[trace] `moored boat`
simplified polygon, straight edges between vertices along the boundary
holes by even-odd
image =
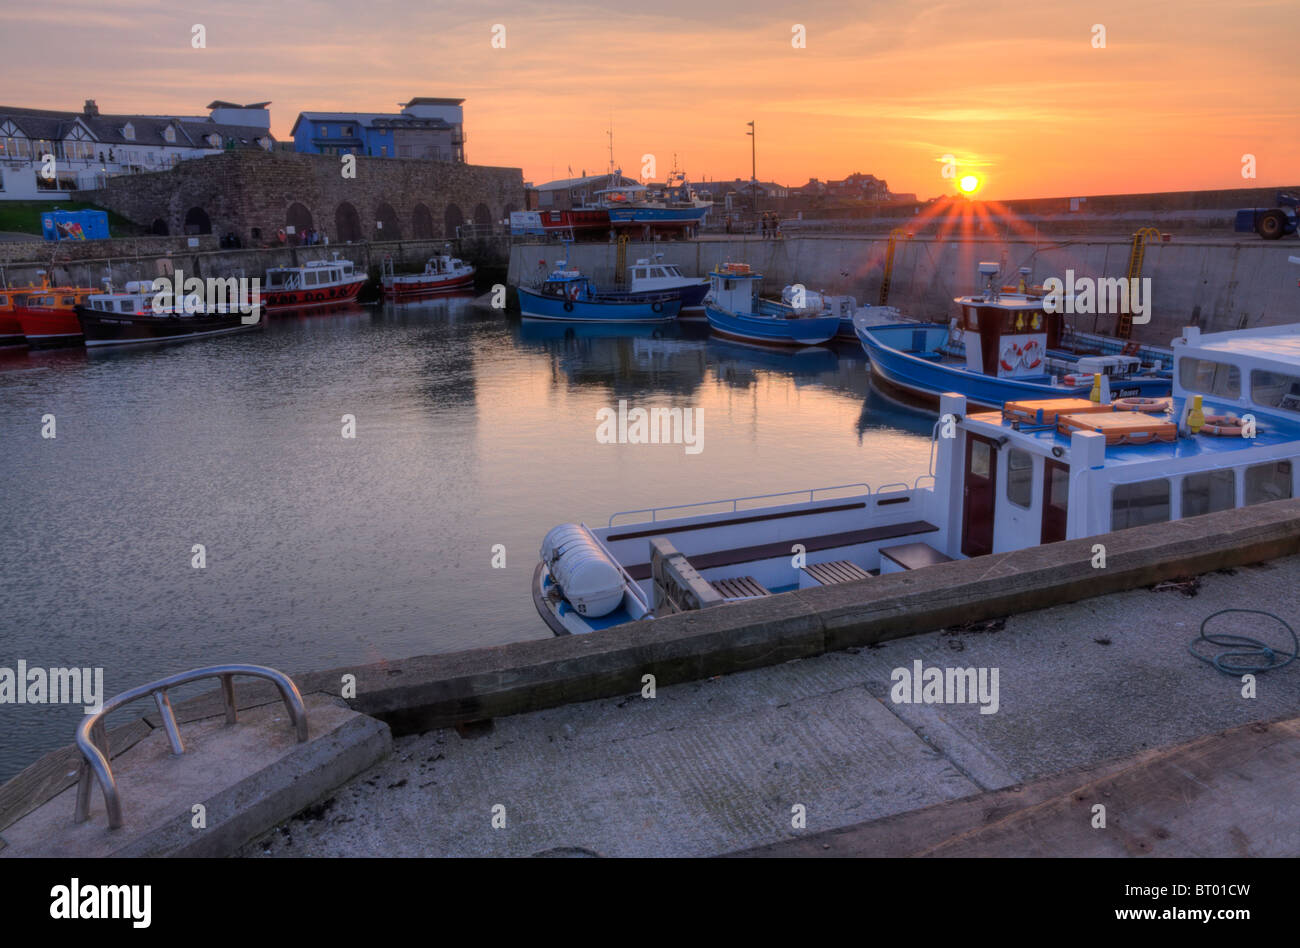
[[[872,373],[889,385],[933,401],[946,392],[960,392],[975,404],[994,408],[1014,399],[1087,396],[1101,377],[1115,396],[1163,396],[1171,390],[1172,351],[1130,343],[1110,353],[1080,345],[1073,352],[1064,348],[1068,332],[1061,312],[1048,312],[1042,295],[1026,292],[1007,292],[996,288],[997,264],[981,264],[981,272],[989,281],[984,293],[956,298],[962,314],[952,323],[904,323],[875,325],[861,312],[855,318],[855,331],[870,360]]]
[[[802,346],[822,344],[831,340],[838,330],[840,317],[823,309],[815,312],[797,309],[786,303],[760,299],[759,292],[762,276],[745,264],[727,263],[710,272],[711,296],[704,309],[711,329],[718,334],[748,342],[787,346]]]
[[[250,311],[237,303],[205,304],[196,297],[180,301],[174,306],[157,307],[159,289],[170,285],[160,280],[158,289],[150,279],[127,283],[123,292],[106,292],[93,294],[74,308],[88,348],[181,341],[258,329],[265,325],[265,311],[259,306]]]
[[[532,584],[533,604],[555,634],[587,633],[634,621],[828,584],[858,581],[951,561],[1138,527],[1296,496],[1300,474],[1300,328],[1299,324],[1202,335],[1191,327],[1173,344],[1173,395],[1163,399],[1117,399],[1109,404],[1074,398],[1025,399],[991,412],[970,412],[965,395],[943,394],[929,467],[909,483],[873,488],[857,485],[708,503],[715,512],[700,515],[701,503],[617,513],[602,527],[565,523],[546,534]]]
[[[579,270],[567,268],[567,262],[561,261],[538,287],[517,286],[521,314],[526,318],[559,320],[571,322],[630,323],[648,323],[667,322],[676,318],[681,306],[680,296],[673,292],[634,295],[625,291],[600,291]]]
[[[9,315],[8,328],[0,324],[0,337],[10,333],[15,322],[22,337],[19,341],[30,347],[80,345],[82,340],[81,329],[73,308],[98,290],[92,287],[52,286],[45,271],[40,271],[41,284],[23,288],[13,288],[3,291],[8,300],[8,307],[0,307],[0,320]]]
[[[704,278],[688,277],[675,265],[662,263],[662,254],[658,254],[653,262],[647,258],[638,259],[634,265],[628,268],[628,292],[633,295],[661,296],[666,293],[678,292],[681,302],[679,315],[684,316],[689,312],[703,316],[703,302],[710,289],[710,281]]]
[[[14,313],[14,293],[8,289],[0,289],[0,347],[19,346],[26,344],[26,339],[20,322]]]
[[[336,254],[334,259],[311,261],[301,266],[268,268],[261,290],[264,308],[269,312],[330,306],[354,301],[367,280],[366,276],[355,271],[352,261],[338,259]]]
[[[386,297],[398,302],[441,294],[473,286],[476,271],[473,265],[446,254],[430,257],[422,273],[396,275],[391,255],[384,258],[381,288]]]

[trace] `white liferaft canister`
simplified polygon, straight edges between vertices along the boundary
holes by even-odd
[[[544,538],[541,550],[542,559],[565,598],[579,614],[595,618],[607,615],[620,605],[625,591],[624,579],[617,566],[582,525],[569,523],[555,527]]]

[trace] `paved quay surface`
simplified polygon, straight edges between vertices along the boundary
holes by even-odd
[[[523,856],[535,855],[698,856],[730,853],[901,815],[995,790],[1009,795],[1034,782],[1031,803],[1119,771],[1123,759],[1255,722],[1300,716],[1300,662],[1259,677],[1255,699],[1241,696],[1242,684],[1192,657],[1187,650],[1207,615],[1226,608],[1266,609],[1300,626],[1300,556],[1199,577],[1194,597],[1177,588],[1140,589],[1018,615],[984,630],[945,630],[705,681],[660,688],[652,700],[636,694],[504,718],[479,727],[439,730],[395,740],[393,754],[299,815],[244,847],[242,855]],[[978,704],[901,704],[890,700],[891,672],[920,660],[924,667],[998,669],[998,712],[982,715]],[[1208,630],[1252,635],[1289,651],[1291,638],[1282,626],[1262,616],[1216,618]],[[1270,821],[1267,811],[1238,814],[1258,834]],[[806,829],[791,827],[793,806],[806,807]],[[494,807],[504,807],[505,828],[493,828]],[[1015,837],[1001,851],[1014,853]]]

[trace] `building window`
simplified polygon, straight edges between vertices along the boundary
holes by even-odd
[[[1170,483],[1167,478],[1136,483],[1116,485],[1112,495],[1112,517],[1111,530],[1117,530],[1165,522],[1170,519]]]
[[[1032,454],[1013,447],[1008,453],[1006,494],[1008,501],[1028,510],[1032,505],[1033,465]]]
[[[381,145],[381,157],[388,157],[388,145]]]
[[[1179,375],[1180,383],[1185,390],[1205,394],[1234,398],[1240,397],[1241,389],[1240,371],[1236,365],[1209,360],[1184,357],[1179,360]]]
[[[171,126],[167,126],[164,131],[164,139],[170,143],[175,142],[175,129]]]
[[[1236,475],[1234,470],[1230,469],[1189,474],[1183,478],[1181,487],[1182,505],[1181,517],[1189,517],[1234,508],[1236,504],[1235,497],[1235,487]]]
[[[321,138],[329,138],[329,130],[327,125],[323,125],[321,128]]]
[[[1288,459],[1249,467],[1245,470],[1244,493],[1244,503],[1247,505],[1292,498],[1292,464]]]
[[[132,123],[127,123],[122,130],[123,137],[129,141],[135,141],[135,132]]]

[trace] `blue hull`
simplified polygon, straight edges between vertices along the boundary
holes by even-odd
[[[947,338],[948,328],[945,324],[902,324],[894,326],[880,326],[857,330],[857,334],[870,360],[873,372],[896,387],[934,399],[947,392],[964,394],[969,401],[982,406],[1000,408],[1008,401],[1022,399],[1071,397],[1087,397],[1092,389],[1090,384],[1075,386],[1053,383],[1049,376],[1036,377],[1032,380],[991,377],[934,360],[938,349]],[[1172,381],[1167,378],[1114,379],[1111,390],[1112,397],[1144,396],[1155,397],[1170,395]]]
[[[693,285],[671,290],[657,290],[633,291],[628,294],[635,298],[661,296],[667,293],[678,293],[680,298],[680,310],[688,309],[697,310],[703,309],[703,302],[710,289],[709,283],[705,281],[697,285]]]
[[[676,318],[681,307],[681,299],[661,299],[652,301],[634,298],[591,300],[567,300],[552,296],[545,296],[525,287],[517,287],[522,316],[527,318],[548,319],[572,322],[589,322],[615,324],[668,322]]]
[[[710,209],[706,207],[678,208],[634,207],[610,207],[608,211],[610,223],[635,224],[680,224],[699,223]]]
[[[805,346],[826,343],[835,336],[839,325],[839,318],[835,315],[790,319],[773,316],[732,313],[710,305],[704,308],[711,328],[722,335],[747,341],[775,345]]]

